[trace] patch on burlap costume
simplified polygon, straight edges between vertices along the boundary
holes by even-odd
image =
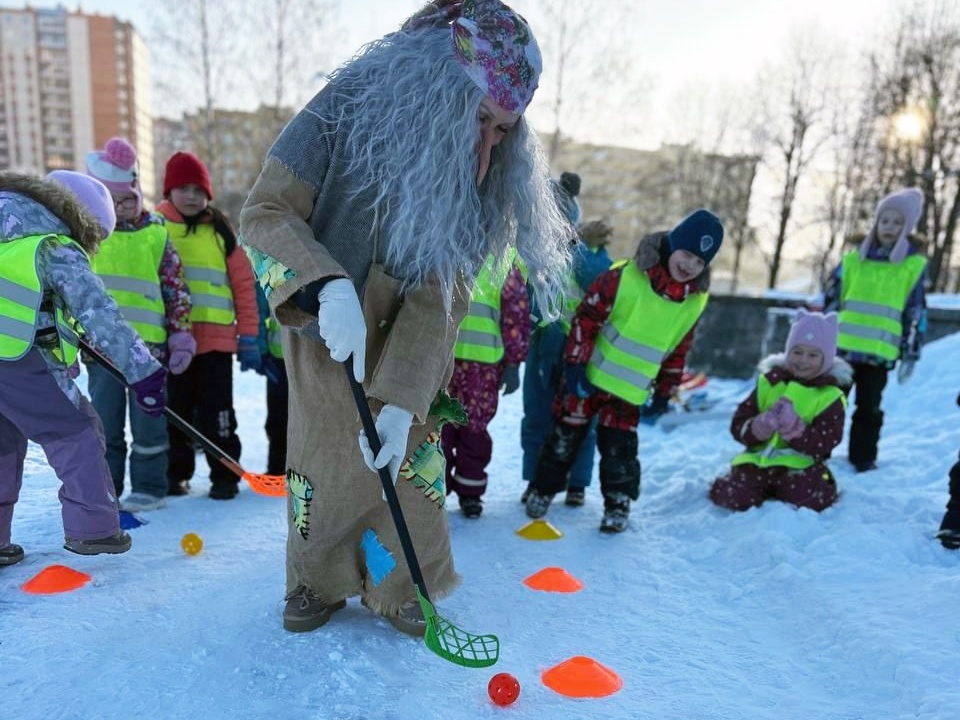
[[[377,475],[364,464],[357,440],[361,426],[343,365],[332,360],[326,347],[315,339],[284,330],[284,342],[291,386],[288,459],[290,483],[287,553],[287,592],[303,584],[329,603],[360,594],[373,612],[390,615],[414,598],[414,586],[404,563],[385,573],[383,564],[368,565],[364,536],[368,532],[384,552],[375,556],[402,557],[402,549]],[[387,378],[380,371],[388,350],[400,353],[428,377],[437,377],[434,400],[419,409],[408,439],[408,455],[395,488],[432,598],[448,595],[460,581],[453,567],[446,513],[439,501],[445,497],[443,456],[438,443],[440,421],[456,418],[464,412],[441,393],[452,373],[452,349],[459,323],[465,313],[467,292],[460,288],[449,315],[441,310],[445,305],[438,284],[429,284],[400,293],[401,283],[373,264],[363,289],[363,306],[367,328],[367,390],[374,413],[383,406],[375,388],[405,387],[407,377],[395,373]],[[277,317],[289,318],[281,309]]]
[[[309,522],[310,506],[313,496],[313,489],[307,478],[291,470],[287,470],[286,481],[290,498],[290,520],[293,526],[305,540],[309,536]]]

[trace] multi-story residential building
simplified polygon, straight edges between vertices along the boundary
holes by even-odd
[[[131,141],[138,150],[142,187],[148,197],[154,194],[153,128],[150,113],[150,89],[147,48],[132,24],[112,17],[71,12],[61,7],[46,9],[26,7],[22,9],[0,8],[0,168],[39,175],[55,169],[81,168],[87,151],[102,147],[110,137],[119,135]]]

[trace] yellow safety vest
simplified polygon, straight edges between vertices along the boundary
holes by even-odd
[[[809,426],[818,416],[839,398],[846,407],[846,396],[840,388],[832,386],[809,387],[794,381],[778,383],[772,386],[765,375],[758,380],[757,393],[758,406],[761,412],[769,410],[781,396],[790,399],[797,415]],[[814,464],[814,459],[792,448],[777,432],[770,439],[763,443],[737,455],[732,461],[732,465],[753,464],[762,467],[785,467],[798,470],[808,468]]]
[[[455,358],[460,360],[496,364],[504,357],[505,351],[500,327],[501,309],[501,290],[516,258],[516,253],[514,249],[501,266],[497,267],[493,258],[489,257],[478,275],[476,279],[467,313],[460,325],[454,351]]]
[[[166,227],[160,224],[151,224],[134,231],[114,231],[101,245],[90,265],[104,283],[109,293],[117,303],[125,320],[134,328],[143,340],[153,343],[164,343],[167,338],[164,304],[161,289],[159,270],[167,240]]]
[[[623,267],[619,286],[610,316],[600,332],[592,355],[587,365],[586,374],[589,381],[598,388],[636,405],[645,403],[665,357],[676,348],[700,317],[707,303],[707,293],[691,294],[681,302],[674,302],[659,295],[653,290],[649,278],[633,261],[620,261],[612,267]]]
[[[43,295],[43,288],[39,273],[39,248],[42,242],[48,239],[56,240],[62,244],[74,246],[86,255],[81,246],[67,236],[50,234],[30,236],[11,241],[0,243],[0,361],[13,361],[24,357],[34,345]],[[57,335],[57,346],[53,351],[54,356],[69,366],[76,360],[79,342],[74,320],[67,318],[58,307],[54,312]]]
[[[235,313],[233,295],[228,276],[224,248],[212,224],[206,223],[198,224],[194,233],[187,234],[187,224],[168,221],[166,226],[171,240],[179,254],[184,267],[184,276],[189,288],[192,304],[189,321],[228,325],[235,323]]]
[[[899,357],[902,334],[902,317],[909,295],[921,277],[927,262],[921,255],[909,256],[899,263],[861,259],[857,250],[844,255],[842,263],[842,286],[840,302],[838,344],[838,349],[868,354],[890,361]]]
[[[270,316],[266,319],[265,324],[267,331],[267,336],[268,350],[272,356],[278,359],[283,359],[283,354],[281,332],[282,325],[272,316]]]

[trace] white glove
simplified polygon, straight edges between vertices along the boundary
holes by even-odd
[[[401,464],[405,460],[407,440],[413,417],[412,413],[393,405],[387,405],[382,408],[375,425],[382,447],[375,459],[366,434],[362,430],[359,436],[359,444],[366,465],[374,472],[388,465],[391,478],[396,482]]]
[[[319,334],[323,338],[333,360],[344,363],[352,354],[354,376],[358,382],[363,382],[365,370],[365,357],[366,329],[361,305],[352,281],[341,277],[325,284],[319,293],[319,307],[318,318]]]

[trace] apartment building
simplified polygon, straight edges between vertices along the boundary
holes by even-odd
[[[82,169],[85,152],[103,146],[110,137],[118,135],[129,139],[138,149],[143,189],[147,197],[154,195],[153,127],[150,112],[150,91],[148,49],[132,24],[110,17],[68,11],[61,7],[46,9],[26,7],[21,9],[0,8],[0,169],[41,175],[55,169]]]

